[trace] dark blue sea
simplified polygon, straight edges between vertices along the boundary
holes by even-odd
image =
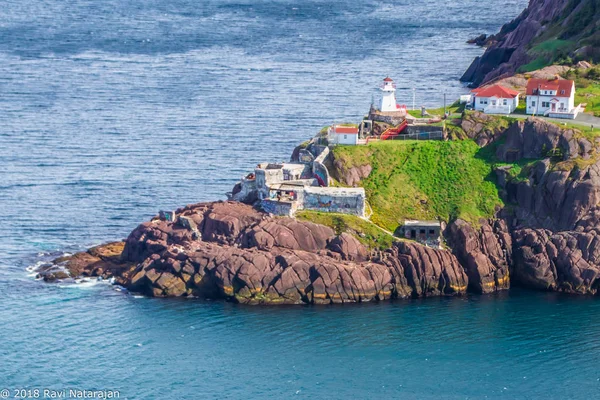
[[[106,284],[83,285],[49,284],[34,280],[29,267],[60,254],[122,237],[158,211],[200,201],[222,199],[238,178],[260,161],[287,159],[294,146],[329,123],[360,120],[368,109],[380,80],[387,75],[397,80],[399,102],[412,106],[412,88],[416,88],[416,106],[441,107],[445,93],[450,100],[467,91],[457,80],[481,49],[464,43],[475,35],[494,32],[524,9],[527,0],[483,1],[476,0],[332,1],[0,0],[0,390],[33,389],[119,390],[122,399],[380,399],[583,399],[600,397],[600,302],[596,299],[517,291],[498,295],[326,307],[251,307],[219,302],[148,299],[125,294]]]

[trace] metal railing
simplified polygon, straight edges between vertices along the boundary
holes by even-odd
[[[441,129],[440,131],[432,132],[413,133],[409,134],[401,134],[397,136],[392,137],[387,140],[443,140],[444,138],[443,132]]]

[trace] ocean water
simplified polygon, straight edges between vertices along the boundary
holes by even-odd
[[[200,201],[222,199],[239,177],[262,160],[287,160],[294,146],[331,122],[357,121],[366,113],[381,79],[388,74],[397,80],[399,102],[412,106],[413,87],[416,105],[442,106],[444,92],[450,100],[467,91],[457,80],[481,49],[463,43],[482,32],[492,33],[526,7],[526,0],[497,2],[425,0],[387,1],[247,1],[0,0],[0,323],[0,388],[120,390],[121,399],[315,398],[504,399],[541,398],[595,398],[600,392],[600,303],[595,299],[516,291],[498,295],[326,307],[250,307],[218,302],[146,299],[119,292],[107,284],[66,285],[37,282],[26,268],[62,253],[125,237],[135,226],[160,210]]]

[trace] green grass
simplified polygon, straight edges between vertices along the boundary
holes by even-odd
[[[336,160],[341,160],[346,168],[368,164],[372,166],[372,174],[360,183],[365,187],[369,202],[373,210],[372,222],[393,232],[405,219],[435,219],[440,218],[447,221],[457,218],[462,218],[470,222],[477,223],[480,217],[488,218],[494,215],[495,207],[503,205],[496,186],[491,179],[493,162],[477,156],[480,148],[471,140],[462,141],[387,141],[371,143],[367,146],[337,147],[332,151]]]
[[[564,128],[574,129],[576,132],[576,136],[583,137],[585,138],[593,144],[600,135],[600,126],[592,128],[589,126],[582,125],[575,122],[567,122],[567,119],[565,122],[547,121],[549,122],[559,126],[559,127]]]
[[[352,215],[328,213],[309,211],[301,211],[296,214],[296,218],[331,227],[338,234],[345,232],[352,234],[362,243],[370,249],[386,249],[391,247],[394,238],[375,225],[358,217]]]
[[[450,118],[459,117],[462,113],[464,109],[464,104],[460,104],[457,100],[453,103],[446,106],[446,111],[450,113]],[[426,110],[432,117],[436,116],[441,117],[444,115],[444,107],[441,107],[433,109],[426,108]],[[406,110],[409,114],[417,118],[429,118],[428,116],[424,117],[421,116],[421,110],[420,108],[416,110]]]
[[[585,112],[600,117],[600,66],[594,66],[596,67],[584,71],[573,69],[562,75],[564,78],[574,80],[576,88],[575,99],[575,106],[583,103],[587,104]]]
[[[575,42],[568,40],[555,39],[551,39],[540,43],[534,46],[530,49],[530,53],[540,55],[544,55],[552,57],[559,51],[565,51],[571,48],[575,45]]]
[[[576,87],[575,104],[577,105],[583,103],[587,104],[586,108],[586,112],[592,113],[596,116],[600,116],[600,82],[588,80],[584,78],[576,79]]]
[[[542,56],[540,56],[535,59],[529,63],[522,66],[518,69],[518,73],[523,73],[535,71],[543,68],[551,64],[551,63],[546,57]]]
[[[521,114],[525,115],[526,113],[526,100],[524,99],[520,99],[518,107],[512,112],[516,114]]]

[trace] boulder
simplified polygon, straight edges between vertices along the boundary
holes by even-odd
[[[357,238],[350,234],[345,232],[338,236],[337,236],[330,241],[328,247],[332,251],[341,254],[342,260],[355,261],[366,261],[368,257],[368,253],[367,249]]]

